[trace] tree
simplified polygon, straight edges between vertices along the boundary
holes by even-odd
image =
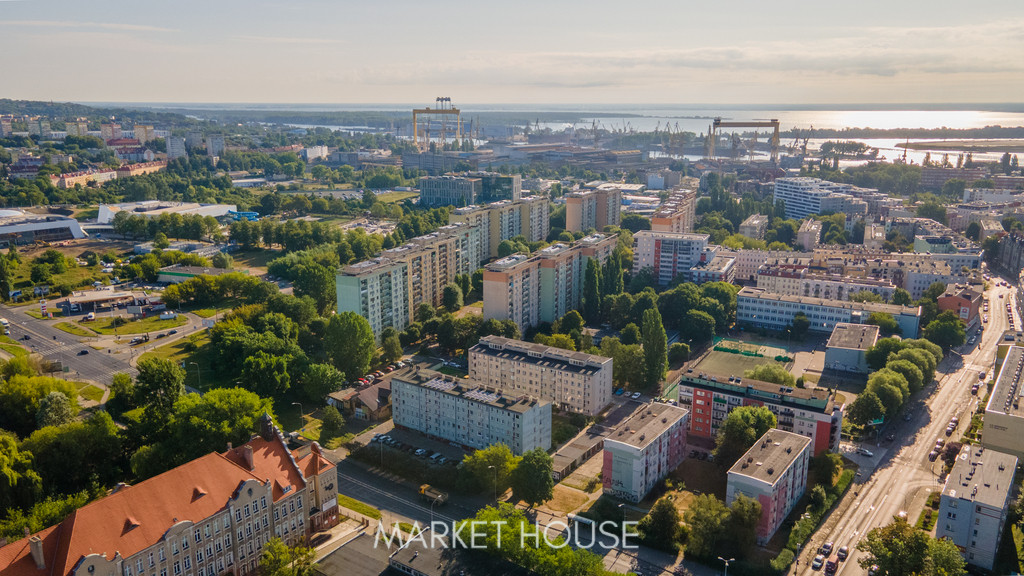
[[[596,323],[600,321],[601,303],[600,280],[601,276],[600,267],[596,258],[589,258],[587,262],[587,267],[585,275],[583,297],[583,315],[588,323]]]
[[[770,429],[776,427],[777,419],[767,407],[744,406],[731,410],[722,421],[716,437],[716,445],[714,449],[715,460],[722,466],[730,467],[743,454],[762,436]]]
[[[669,347],[668,354],[668,359],[671,364],[678,364],[687,361],[689,358],[690,352],[690,348],[687,344],[676,342]]]
[[[557,332],[564,334],[569,334],[574,331],[581,332],[585,326],[583,318],[577,310],[570,310],[557,322],[558,328]]]
[[[42,479],[34,468],[33,453],[19,449],[17,438],[14,434],[0,429],[0,509],[7,511],[18,508],[29,508],[42,491]]]
[[[870,422],[884,418],[885,414],[885,408],[882,402],[876,394],[870,390],[865,390],[851,403],[848,412],[849,418],[854,424],[865,425]]]
[[[184,386],[185,374],[182,368],[177,364],[169,360],[157,358],[144,358],[137,363],[138,373],[136,380],[136,389],[138,399],[157,420],[164,421],[172,414],[174,405],[185,392]]]
[[[606,262],[603,269],[603,275],[601,283],[603,297],[622,293],[624,289],[622,265],[620,257],[615,252]]]
[[[922,300],[927,300],[936,301],[947,290],[947,286],[944,282],[936,281],[929,286],[922,295]]]
[[[917,206],[917,216],[923,218],[928,218],[933,220],[942,224],[947,224],[947,214],[946,207],[940,204],[936,201],[930,201]]]
[[[297,296],[310,296],[316,304],[317,310],[324,315],[336,305],[335,272],[330,268],[313,262],[298,267],[294,280],[295,292]]]
[[[623,345],[639,344],[641,340],[641,332],[638,326],[633,323],[628,323],[620,332],[619,338]]]
[[[680,336],[686,338],[689,342],[700,344],[711,340],[715,334],[716,322],[714,318],[706,312],[701,310],[690,310],[686,312],[680,325]]]
[[[73,413],[78,413],[77,390],[69,381],[39,376],[27,376],[20,374],[5,374],[7,381],[0,381],[0,422],[3,428],[25,438],[37,428],[37,418],[42,400],[52,392],[58,392],[66,396],[71,404]],[[15,364],[12,359],[4,368]]]
[[[644,383],[649,387],[654,387],[664,378],[667,366],[667,336],[662,322],[662,318],[656,306],[643,312],[643,326],[642,333],[645,369]]]
[[[744,376],[752,379],[792,387],[796,384],[794,376],[789,372],[781,364],[773,363],[771,364],[761,364],[750,370],[744,371]]]
[[[339,436],[343,433],[345,423],[344,419],[336,407],[329,405],[321,409],[321,439],[327,439]]]
[[[12,267],[7,258],[0,255],[0,300],[7,302],[10,298],[10,293],[12,289],[11,274],[11,267]]]
[[[49,283],[52,279],[52,270],[49,264],[42,262],[36,262],[31,265],[30,280],[35,284],[42,284]]]
[[[152,244],[154,249],[163,250],[167,249],[170,245],[167,235],[162,231],[155,234]]]
[[[94,483],[104,485],[121,479],[122,450],[118,427],[107,412],[97,411],[84,421],[73,421],[60,426],[49,426],[36,431],[22,442],[21,449],[32,453],[35,458],[35,468],[43,479],[43,489],[49,494],[76,492],[88,488]]]
[[[906,380],[911,394],[915,393],[923,388],[924,382],[924,375],[921,369],[911,361],[904,359],[893,359],[886,364],[886,368],[902,375]]]
[[[442,303],[446,310],[450,312],[458,311],[463,305],[463,296],[462,289],[456,283],[450,283],[443,289]]]
[[[900,394],[900,403],[908,398],[910,393],[908,381],[901,374],[886,367],[871,374],[868,378],[866,388],[870,390],[873,386],[884,385],[882,384],[893,386]],[[887,410],[890,406],[891,405],[887,405]]]
[[[70,400],[67,395],[57,391],[52,391],[40,400],[39,407],[36,417],[38,427],[41,428],[48,426],[60,426],[70,421],[74,416],[74,411]]]
[[[328,323],[324,341],[326,350],[335,365],[345,376],[346,380],[351,382],[366,374],[375,351],[374,336],[368,321],[363,317],[354,312],[342,312],[331,317]]]
[[[404,352],[397,332],[394,332],[382,338],[383,360],[388,363],[392,363],[400,359]]]
[[[506,444],[495,444],[467,455],[459,465],[461,472],[465,473],[466,482],[470,484],[467,488],[486,494],[493,490],[501,494],[508,488],[512,471],[517,468],[521,457],[514,456]]]
[[[982,229],[980,223],[976,221],[971,221],[968,225],[965,232],[965,235],[967,238],[977,242],[981,240],[980,236]]]
[[[285,393],[290,387],[291,378],[288,372],[288,359],[284,357],[267,353],[261,350],[246,358],[243,362],[239,385],[262,396],[277,397]]]
[[[713,558],[718,549],[718,542],[724,535],[723,527],[729,516],[729,509],[712,494],[701,494],[696,497],[684,513],[684,520],[690,530],[687,543],[687,554],[697,558]]]
[[[966,563],[959,550],[952,540],[945,538],[940,539],[930,538],[928,545],[928,564],[930,564],[931,573],[935,576],[950,576],[962,574],[966,573]]]
[[[905,519],[896,518],[892,523],[869,531],[866,537],[857,544],[857,549],[865,553],[858,563],[866,569],[873,565],[879,566],[879,573],[891,576],[908,576],[922,573],[929,553],[929,534],[908,524]],[[949,573],[958,575],[963,571]]]
[[[962,345],[966,340],[966,333],[964,323],[956,314],[950,311],[945,311],[938,315],[938,317],[927,325],[921,335],[926,339],[940,346],[942,349],[947,351],[953,347]]]
[[[793,336],[798,339],[802,339],[806,334],[810,327],[810,322],[806,315],[802,312],[799,312],[795,314],[790,326]]]
[[[435,317],[436,311],[430,303],[424,302],[418,305],[415,315],[415,319],[417,322],[424,323]]]
[[[123,373],[115,373],[112,377],[112,383],[110,389],[110,396],[106,404],[106,409],[116,417],[123,413],[136,407],[136,392],[135,385],[130,375]]]
[[[908,347],[898,352],[890,357],[889,363],[905,360],[910,362],[916,366],[921,372],[922,376],[922,385],[933,382],[937,363],[932,355],[925,350],[918,348],[912,348]],[[908,376],[908,385],[912,385]]]
[[[889,358],[890,354],[898,352],[903,349],[904,345],[902,341],[894,338],[881,338],[870,348],[865,353],[865,358],[868,365],[872,370],[879,370],[886,364]]]
[[[887,336],[892,335],[900,335],[901,329],[893,315],[885,312],[872,312],[869,317],[866,323],[878,326],[880,333]]]
[[[233,266],[233,259],[230,254],[223,252],[219,252],[213,256],[211,261],[214,267],[222,269],[231,269]]]
[[[891,300],[891,303],[895,305],[905,306],[909,306],[911,304],[912,300],[909,292],[902,288],[896,288],[893,293]]]
[[[757,533],[757,527],[761,519],[762,506],[758,501],[738,493],[731,505],[725,528],[726,533],[730,536],[727,542],[730,554],[744,555],[756,545]]]
[[[344,374],[332,365],[324,363],[309,364],[301,378],[303,394],[310,400],[319,402],[323,401],[327,395],[341,389],[345,382]]]
[[[509,481],[515,498],[526,502],[531,508],[552,498],[554,483],[552,476],[553,459],[544,449],[539,447],[524,453],[518,464],[511,473]]]
[[[259,576],[313,576],[316,572],[315,552],[312,548],[301,545],[290,547],[283,543],[280,539],[275,537],[265,544],[262,550],[258,567]]]
[[[637,526],[641,539],[645,544],[654,548],[674,553],[678,550],[680,543],[681,530],[680,523],[681,519],[677,509],[669,497],[662,497],[657,501],[648,514],[641,519]]]

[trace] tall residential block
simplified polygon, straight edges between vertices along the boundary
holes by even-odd
[[[770,429],[731,467],[728,473],[726,505],[731,505],[740,494],[757,501],[761,506],[761,516],[756,528],[757,541],[761,546],[769,541],[806,491],[808,467],[812,453],[810,438],[777,429]]]
[[[985,409],[985,424],[982,430],[982,444],[986,447],[1013,455],[1019,458],[1024,458],[1024,410],[1020,405],[1021,396],[1024,395],[1024,381],[1021,376],[1024,371],[1024,347],[1013,345],[1007,349]]]
[[[100,124],[101,139],[105,142],[111,140],[122,139],[122,129],[121,124],[111,123]]]
[[[468,351],[470,379],[510,394],[524,394],[552,402],[560,409],[594,416],[600,413],[612,400],[613,388],[611,358],[560,349],[539,344],[495,336],[485,336]]]
[[[935,538],[949,538],[957,547],[968,564],[986,570],[993,569],[1014,492],[1014,478],[1018,462],[1018,457],[979,446],[965,443],[961,449],[946,480],[940,498]],[[985,428],[989,426],[986,413]]]
[[[420,193],[419,204],[424,207],[467,206],[475,204],[482,191],[482,183],[480,178],[471,178],[445,175],[441,176],[424,177],[420,179],[419,184]]]
[[[634,236],[634,249],[633,274],[645,269],[650,269],[658,285],[668,285],[677,275],[689,273],[690,269],[704,262],[710,261],[714,256],[714,252],[709,250],[709,234],[699,234],[667,232],[639,231]]]
[[[793,388],[726,374],[715,375],[700,373],[683,375],[679,383],[679,404],[691,410],[691,419],[688,434],[690,438],[702,438],[705,445],[712,445],[722,422],[730,411],[741,406],[766,406],[777,418],[777,428],[810,438],[813,455],[819,455],[824,452],[838,450],[843,417],[843,406],[836,404],[834,396],[828,390]]]
[[[393,420],[397,428],[412,430],[446,442],[453,442],[472,449],[481,449],[497,444],[506,444],[516,456],[534,449],[548,450],[551,446],[551,402],[519,393],[512,393],[483,386],[471,379],[454,378],[434,371],[411,368],[394,374],[391,383]]]
[[[171,136],[166,139],[167,149],[167,153],[168,159],[187,158],[187,152],[185,140],[183,137]]]
[[[847,185],[830,182],[815,178],[802,177],[776,179],[774,189],[774,204],[785,202],[785,217],[798,220],[809,216],[828,212],[835,213],[846,213],[848,220],[862,219],[868,212],[868,203],[847,192]]]
[[[579,308],[584,286],[584,276],[588,258],[593,257],[601,258],[601,264],[617,243],[617,238],[610,235],[594,234],[572,244],[556,243],[541,250],[531,257],[520,254],[515,254],[488,264],[484,269],[483,314],[485,319],[514,320],[522,331],[541,322],[553,322],[571,310]]]
[[[657,232],[687,233],[692,232],[695,224],[696,192],[688,189],[676,190],[663,204],[661,204],[651,217],[651,230]]]
[[[133,129],[135,138],[137,140],[142,144],[144,144],[156,138],[154,125],[142,125],[136,124]]]
[[[576,232],[592,229],[599,232],[603,230],[606,225],[618,226],[621,221],[621,214],[622,192],[617,188],[599,188],[597,189],[569,193],[565,195],[566,205],[566,230]]]
[[[409,268],[406,263],[393,261],[387,258],[382,257],[347,266],[336,276],[337,308],[338,312],[355,312],[367,319],[375,336],[379,336],[384,327],[392,327],[401,332],[408,325],[410,317],[409,279]]]
[[[549,233],[549,204],[548,199],[540,196],[527,196],[515,201],[499,201],[494,203],[456,208],[449,217],[449,222],[481,226],[484,260],[498,256],[498,248],[501,242],[522,235],[530,242],[544,241]]]
[[[632,502],[641,502],[657,484],[680,465],[685,457],[687,429],[690,414],[687,410],[666,404],[654,403],[642,408],[604,440],[602,475],[603,493]]]
[[[211,134],[206,137],[207,155],[211,157],[223,155],[226,147],[225,140],[225,136],[222,134]]]

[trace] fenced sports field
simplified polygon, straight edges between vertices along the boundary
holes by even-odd
[[[693,369],[715,375],[728,376],[732,375],[742,376],[744,372],[762,364],[777,363],[787,367],[792,364],[792,355],[783,348],[723,338],[716,340],[711,350]]]

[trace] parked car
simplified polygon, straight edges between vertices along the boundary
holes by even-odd
[[[974,384],[971,389],[972,396],[977,394],[979,390],[979,386],[978,384]]]
[[[169,335],[173,335],[178,333],[178,331],[176,330],[172,330],[167,333]]]
[[[825,556],[819,554],[814,557],[811,565],[813,570],[817,570],[821,569],[824,564],[825,560]]]
[[[945,432],[945,434],[950,437],[955,430],[955,427],[951,425],[952,426],[948,426]]]
[[[640,392],[636,392],[631,395],[632,400],[633,399],[638,399],[641,397],[641,393]]]
[[[928,455],[928,460],[934,462],[937,458],[940,453],[936,450],[932,450]]]
[[[864,448],[858,448],[856,453],[869,457],[873,457],[873,453],[870,451]]]
[[[424,449],[420,448],[415,451],[414,454],[419,457],[425,457],[427,453],[428,452]]]
[[[624,393],[624,389],[623,388],[619,388],[615,390],[614,394],[617,395],[621,395]]]

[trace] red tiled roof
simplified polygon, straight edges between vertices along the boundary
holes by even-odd
[[[335,467],[335,465],[325,458],[322,454],[318,444],[317,443],[307,455],[299,459],[298,464],[305,478],[309,478],[320,475],[322,473]]]
[[[102,554],[111,560],[118,552],[123,557],[129,557],[159,541],[170,526],[181,521],[199,522],[213,515],[223,508],[240,484],[247,480],[263,480],[217,453],[211,453],[134,486],[124,487],[112,494],[78,509],[60,524],[39,533],[44,539],[46,570],[37,570],[28,551],[28,538],[0,549],[0,576],[63,576],[69,574],[82,557],[89,554]]]
[[[248,449],[252,449],[252,474],[263,480],[270,480],[273,484],[273,498],[275,502],[287,494],[292,494],[306,485],[299,471],[299,467],[287,447],[279,436],[270,441],[258,436],[250,440],[247,444],[224,453],[224,457],[248,470],[249,466],[245,454]]]

